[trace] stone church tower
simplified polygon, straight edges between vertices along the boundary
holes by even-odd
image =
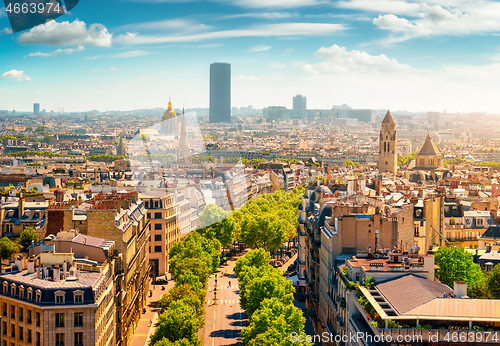
[[[379,172],[382,173],[386,172],[395,173],[397,172],[397,157],[398,153],[397,146],[397,139],[396,124],[389,110],[382,122],[381,133],[380,131],[379,168]]]

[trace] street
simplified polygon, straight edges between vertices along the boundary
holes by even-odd
[[[200,330],[198,334],[204,346],[221,346],[234,345],[243,346],[240,335],[242,327],[246,326],[247,321],[245,312],[241,308],[239,302],[239,292],[238,281],[234,273],[234,268],[236,257],[234,260],[228,261],[226,265],[220,267],[217,273],[211,276],[208,283],[208,289],[205,308],[206,312],[205,317],[206,323],[204,327]],[[216,291],[217,301],[214,301],[214,287],[217,279],[217,287]]]

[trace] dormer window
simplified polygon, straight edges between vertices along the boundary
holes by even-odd
[[[476,224],[479,226],[483,226],[484,224],[484,219],[482,218],[477,218],[476,220]]]
[[[24,289],[25,289],[23,285],[20,285],[19,288],[19,297],[20,299],[24,299]]]
[[[16,211],[12,210],[9,210],[7,213],[7,217],[10,218],[14,217],[14,212]]]
[[[58,305],[63,305],[65,302],[65,292],[63,291],[56,291],[55,294],[55,303]]]
[[[39,304],[41,303],[41,298],[42,292],[40,290],[36,290],[35,292],[36,296],[36,303]]]
[[[33,299],[33,290],[30,286],[27,290],[27,299],[28,301],[32,301]]]
[[[11,286],[11,296],[15,297],[16,295],[16,284],[12,283]]]
[[[3,282],[3,294],[7,295],[8,291],[8,286],[7,282]]]
[[[40,212],[35,212],[33,216],[34,219],[36,219],[40,218]]]
[[[23,218],[29,218],[29,214],[30,214],[29,210],[26,210],[23,215]]]
[[[83,304],[83,300],[84,292],[80,290],[78,290],[73,292],[74,296],[74,303],[77,304]]]

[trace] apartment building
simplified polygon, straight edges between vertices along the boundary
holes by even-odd
[[[331,298],[331,283],[335,278],[336,263],[343,258],[351,256],[359,252],[369,252],[390,251],[395,248],[402,248],[409,249],[414,243],[413,204],[403,205],[396,208],[384,207],[383,209],[374,202],[364,198],[349,197],[341,199],[334,197],[335,193],[332,189],[325,186],[319,186],[315,190],[309,189],[302,198],[302,203],[299,209],[299,246],[298,263],[299,275],[306,279],[308,295],[306,302],[307,306],[317,313],[315,329],[318,334],[328,331],[327,321],[337,315],[334,310],[334,305]]]
[[[500,318],[497,312],[500,307],[500,300],[468,299],[467,294],[467,283],[455,281],[453,289],[434,280],[434,257],[414,254],[392,252],[387,254],[383,253],[364,254],[347,260],[338,268],[332,290],[332,296],[338,317],[328,324],[338,335],[337,340],[345,340],[345,345],[424,345],[428,344],[453,345],[463,341],[463,336],[474,334],[474,339],[487,344],[494,344],[499,337]],[[369,288],[361,286],[357,288],[353,285],[354,280],[360,279],[371,277],[375,280],[374,287]],[[364,335],[360,338],[351,338],[350,335]],[[367,308],[366,301],[372,309]]]
[[[151,269],[151,265],[149,261],[149,221],[144,203],[138,198],[137,192],[115,191],[111,193],[99,193],[91,196],[81,204],[57,203],[49,207],[48,229],[54,230],[55,225],[61,225],[63,231],[73,225],[77,214],[85,226],[81,234],[113,241],[118,254],[114,264],[115,310],[115,337],[116,345],[128,345],[146,302],[146,296],[149,290],[149,276]]]
[[[149,260],[152,265],[152,273],[157,276],[162,276],[169,272],[168,263],[168,256],[169,250],[173,244],[181,239],[181,235],[178,222],[178,218],[180,214],[180,207],[177,202],[177,195],[168,193],[165,189],[156,189],[144,194],[139,195],[140,199],[142,200],[147,211],[147,217],[150,221],[148,228],[150,237],[149,248]]]
[[[114,242],[96,238],[88,237],[89,246],[84,243],[83,238],[58,242],[40,242],[29,250],[38,255],[27,258],[18,257],[13,265],[4,268],[0,278],[0,304],[2,316],[3,346],[21,345],[32,346],[49,345],[106,346],[115,344],[114,323],[114,291],[113,282],[114,260],[112,256],[114,252]],[[91,260],[84,257],[85,252]]]
[[[38,233],[40,238],[45,236],[46,228],[46,214],[49,204],[48,202],[26,202],[25,198],[20,197],[17,202],[5,203],[0,206],[0,220],[1,234],[10,238],[18,238],[24,229],[28,227],[33,227]]]

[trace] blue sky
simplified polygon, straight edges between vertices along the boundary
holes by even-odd
[[[83,0],[70,13],[27,32],[10,34],[5,9],[0,8],[0,109],[30,110],[33,102],[40,102],[42,108],[49,110],[64,107],[66,111],[109,110],[166,107],[170,94],[175,107],[208,107],[209,65],[216,60],[232,64],[232,105],[238,107],[250,105],[259,108],[274,105],[291,106],[293,96],[298,93],[308,96],[308,108],[327,108],[344,102],[355,108],[366,108],[420,111],[432,110],[500,112],[499,96],[500,56],[498,37],[500,30],[500,2],[484,0],[433,0],[425,2],[406,0],[222,0],[205,1],[172,0]]]

